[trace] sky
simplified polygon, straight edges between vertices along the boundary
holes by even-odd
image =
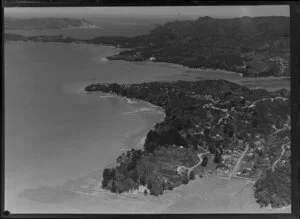
[[[86,16],[112,14],[118,16],[135,15],[139,16],[143,15],[164,16],[178,16],[180,13],[180,16],[198,16],[227,17],[237,17],[248,16],[252,17],[257,16],[289,16],[289,5],[266,6],[260,5],[262,6],[174,6],[164,7],[160,6],[146,7],[72,7],[52,7],[38,8],[34,7],[30,8],[18,7],[20,8],[5,8],[4,10],[5,16],[13,16],[20,17],[24,16],[37,17],[43,17],[51,15],[54,16],[68,16],[72,17],[74,15]]]

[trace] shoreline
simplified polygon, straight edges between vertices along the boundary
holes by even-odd
[[[76,42],[76,41],[70,43],[60,42],[46,42],[42,41],[24,40],[3,40],[5,44],[5,41],[10,42],[24,42],[41,43],[45,43],[66,44],[73,44],[78,45],[82,44],[85,45],[102,46],[110,48],[115,49],[118,51],[112,55],[104,57],[101,57],[106,59],[109,61],[118,61],[127,62],[144,65],[143,64],[149,65],[148,64],[154,63],[159,66],[160,65],[172,68],[177,68],[186,71],[186,73],[193,72],[218,72],[226,74],[233,74],[237,76],[240,76],[240,78],[251,79],[258,79],[256,80],[263,79],[277,79],[282,80],[289,79],[292,77],[290,76],[273,76],[251,77],[244,77],[242,73],[231,71],[226,70],[224,69],[202,68],[193,68],[180,64],[168,62],[166,62],[160,61],[162,62],[146,60],[140,61],[130,61],[122,59],[114,59],[112,60],[109,58],[115,55],[119,55],[121,51],[126,51],[135,50],[131,48],[125,48],[108,44],[98,43],[98,44],[87,42],[80,41]]]
[[[161,119],[156,122],[148,121],[151,119],[147,118],[147,116],[142,114],[141,116],[145,119],[146,123],[144,128],[140,131],[136,133],[132,134],[124,140],[124,148],[121,149],[121,152],[128,151],[132,149],[139,149],[144,150],[144,143],[146,139],[148,132],[154,128],[156,124],[161,123],[159,122],[165,121],[164,120],[166,116],[165,111],[162,107],[158,106],[146,101],[134,98],[130,98],[122,96],[112,93],[106,93],[101,91],[97,91],[102,95],[100,97],[106,98],[107,97],[120,98],[124,100],[129,104],[141,104],[146,106],[150,106],[152,108],[148,110],[156,113],[155,114],[164,116]],[[145,108],[146,107],[141,106],[135,111],[129,112],[125,112],[124,115],[132,113],[137,113],[144,112],[139,110]],[[91,92],[85,91],[83,87],[81,90],[84,94],[88,94]],[[116,161],[111,162],[115,164]]]

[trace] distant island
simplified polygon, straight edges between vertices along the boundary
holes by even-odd
[[[17,18],[5,17],[4,22],[4,28],[8,30],[36,30],[53,29],[57,29],[76,28],[96,28],[96,26],[87,20],[85,19],[81,19],[59,18]]]
[[[187,184],[196,177],[204,178],[212,174],[226,179],[237,178],[254,181],[255,197],[260,206],[282,207],[291,204],[290,125],[290,93],[285,89],[270,92],[263,89],[252,90],[234,83],[222,80],[199,81],[153,82],[137,84],[91,84],[84,89],[88,92],[99,92],[111,93],[126,97],[147,101],[161,107],[165,110],[165,119],[148,132],[143,150],[139,149],[131,149],[119,156],[114,167],[104,169],[103,173],[102,188],[118,193],[127,192],[131,190],[142,189],[145,195],[161,195],[166,191],[182,184]]]
[[[97,44],[105,44],[129,49],[107,58],[111,60],[141,61],[150,60],[156,62],[165,62],[178,64],[192,68],[215,69],[221,69],[241,73],[246,77],[281,76],[290,76],[290,40],[289,17],[277,16],[272,17],[261,17],[223,18],[201,17],[196,20],[168,22],[155,28],[148,34],[133,37],[117,36],[102,36],[87,40],[83,40],[62,36],[35,36],[29,37],[13,34],[5,33],[5,40],[26,40],[42,42],[57,42],[70,43],[75,42]]]

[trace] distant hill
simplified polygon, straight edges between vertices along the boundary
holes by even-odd
[[[124,59],[130,61],[136,61],[148,59],[154,56],[156,61],[175,63],[194,68],[204,67],[205,68],[218,68],[242,73],[246,76],[267,76],[272,75],[276,76],[289,75],[290,40],[289,17],[277,16],[279,17],[248,17],[224,19],[205,16],[193,21],[179,21],[169,22],[156,28],[148,34],[131,38],[121,37],[99,37],[91,40],[91,42],[98,43],[107,43],[116,45],[127,48],[133,48],[134,50],[122,52],[110,59]]]
[[[165,62],[178,64],[192,68],[204,68],[221,69],[241,73],[246,77],[277,76],[290,76],[290,30],[289,17],[278,16],[266,17],[214,18],[205,16],[195,20],[169,22],[163,25],[159,25],[148,34],[133,37],[117,36],[101,36],[88,40],[81,40],[59,36],[54,37],[46,36],[38,36],[26,37],[14,35],[5,35],[5,40],[25,40],[51,42],[61,42],[70,43],[75,41],[96,44],[107,44],[129,49],[107,58],[111,60],[142,61],[149,59],[156,62]],[[77,26],[81,27],[82,21],[77,23]]]
[[[5,17],[4,21],[4,25],[5,29],[20,29],[24,30],[43,29],[56,29],[75,28],[95,28],[96,26],[90,22],[84,19],[80,19],[58,18],[17,18]]]

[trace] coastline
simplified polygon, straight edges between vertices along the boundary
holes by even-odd
[[[134,134],[132,134],[125,139],[124,142],[125,147],[123,151],[131,150],[131,148],[144,150],[144,145],[148,132],[153,129],[156,124],[162,122],[165,118],[166,117],[165,112],[161,107],[157,106],[145,101],[136,99],[134,98],[129,98],[116,95],[116,96],[124,99],[130,104],[141,104],[147,106],[151,107],[150,108],[144,107],[140,107],[138,108],[142,109],[131,112],[129,112],[124,115],[129,115],[129,113],[140,113],[146,123],[144,128],[140,131]],[[161,117],[159,120],[151,118],[152,112],[154,113],[154,117]],[[151,111],[148,114],[147,111]],[[144,111],[140,110],[147,109]],[[155,120],[155,122],[152,121]],[[160,116],[163,115],[162,117]]]
[[[164,110],[162,107],[158,106],[146,101],[134,98],[130,98],[122,96],[112,93],[107,93],[100,91],[96,93],[101,94],[97,97],[104,98],[119,98],[126,101],[129,104],[134,104],[139,105],[136,111],[122,113],[125,115],[128,115],[132,113],[134,114],[137,113],[141,113],[141,117],[144,119],[145,123],[144,128],[136,133],[131,134],[123,141],[124,145],[124,146],[125,147],[120,150],[121,152],[126,151],[133,149],[139,149],[143,150],[144,145],[144,141],[145,141],[147,133],[152,129],[153,129],[156,124],[161,122],[165,120],[166,115]],[[80,92],[85,95],[87,95],[91,93],[89,92],[84,90],[86,89],[82,88],[81,87]],[[150,119],[151,115],[148,115],[147,111],[151,111],[151,114],[154,114],[154,117],[160,117],[159,119],[155,118],[151,118]],[[106,167],[116,165],[116,161],[111,161],[113,162]],[[87,82],[86,86],[90,85]],[[148,110],[143,110],[143,109],[147,109]]]
[[[281,79],[283,80],[290,79],[290,76],[269,76],[255,77],[251,77],[243,76],[243,74],[239,72],[230,71],[223,69],[205,68],[199,67],[201,68],[193,68],[180,64],[168,62],[158,61],[142,60],[144,61],[133,61],[122,59],[111,59],[109,58],[120,54],[120,52],[133,50],[135,49],[129,48],[121,47],[110,44],[98,43],[94,43],[78,40],[80,41],[68,42],[46,42],[40,41],[26,40],[7,40],[7,42],[23,42],[44,43],[69,44],[81,44],[97,46],[104,46],[109,48],[116,49],[115,53],[109,56],[103,57],[109,61],[118,61],[129,62],[142,65],[154,63],[159,66],[166,66],[172,68],[177,68],[182,70],[187,73],[192,72],[216,72],[228,74],[233,74],[240,77],[241,78],[252,80],[266,79]]]

